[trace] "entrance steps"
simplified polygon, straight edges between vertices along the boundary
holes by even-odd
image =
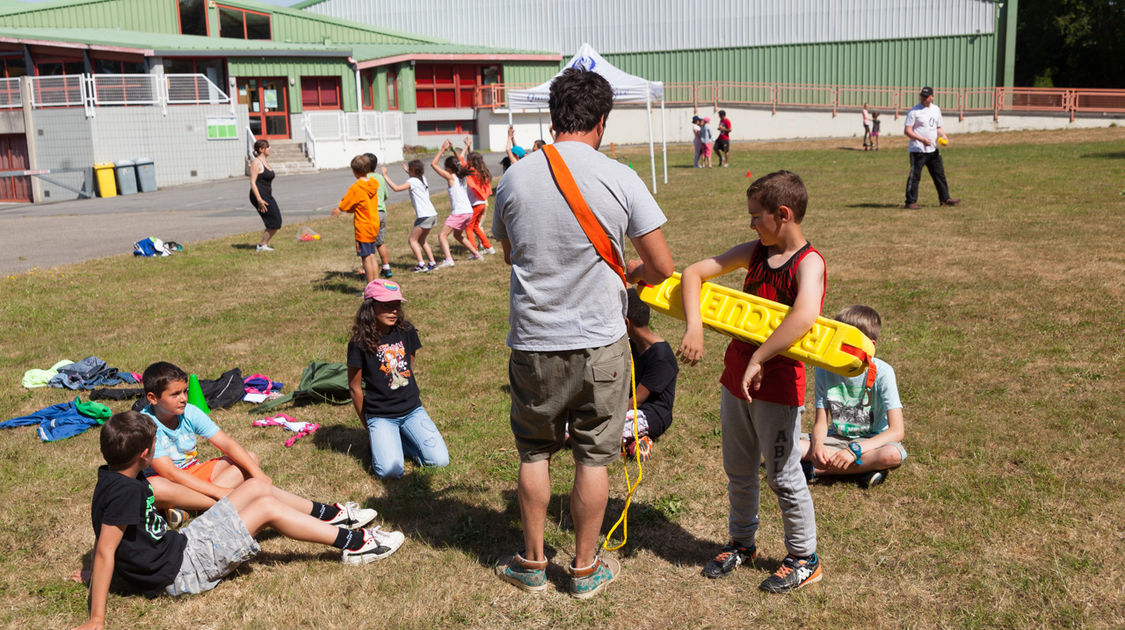
[[[270,139],[270,156],[269,161],[271,166],[278,175],[287,175],[313,173],[319,171],[305,154],[301,143],[292,140]]]

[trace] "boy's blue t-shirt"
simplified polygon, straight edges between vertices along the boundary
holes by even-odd
[[[209,439],[221,429],[199,408],[188,403],[183,414],[179,416],[178,426],[174,429],[170,429],[157,419],[152,410],[151,404],[144,407],[140,412],[152,418],[157,428],[154,458],[169,457],[177,468],[184,469],[197,462],[197,436]]]
[[[872,358],[877,371],[871,399],[867,405],[862,405],[867,376],[866,372],[855,377],[845,377],[820,368],[815,369],[815,408],[828,410],[830,416],[829,434],[852,439],[871,437],[885,431],[888,427],[887,410],[902,408],[898,392],[894,370],[889,364],[877,358]]]

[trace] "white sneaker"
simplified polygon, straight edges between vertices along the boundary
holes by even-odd
[[[357,529],[365,526],[375,519],[377,513],[375,509],[364,508],[360,507],[358,503],[350,501],[343,504],[337,503],[334,505],[340,510],[337,516],[327,522],[331,525],[351,529]]]
[[[405,541],[404,535],[397,531],[385,531],[378,527],[363,530],[364,542],[360,549],[353,551],[345,549],[342,553],[342,561],[346,564],[363,564],[387,557],[395,552]]]
[[[257,252],[261,252],[265,251],[267,252],[272,251],[276,251],[267,244],[259,244],[255,247]]]
[[[470,254],[466,259],[471,261],[474,260],[482,260],[484,256],[480,253],[479,253],[475,255]]]
[[[443,262],[438,265],[439,268],[450,267],[455,266],[455,262],[451,259],[444,259]]]
[[[490,247],[481,251],[484,254],[496,254],[496,251],[494,247]]]

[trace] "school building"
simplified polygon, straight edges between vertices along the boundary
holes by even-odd
[[[61,0],[39,3],[0,0],[0,176],[0,201],[51,201],[95,194],[93,164],[151,158],[159,186],[245,175],[249,148],[256,139],[270,139],[275,158],[290,155],[280,169],[343,167],[357,153],[372,151],[385,161],[401,159],[404,144],[437,145],[433,137],[476,133],[475,109],[489,85],[544,70],[548,75],[560,65],[561,53],[459,44],[249,0]]]

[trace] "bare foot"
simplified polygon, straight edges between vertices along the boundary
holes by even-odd
[[[89,570],[79,569],[66,578],[67,581],[76,582],[86,584],[89,582],[91,574]]]

